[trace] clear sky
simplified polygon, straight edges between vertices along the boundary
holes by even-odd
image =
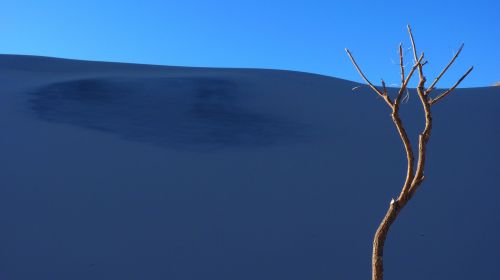
[[[53,0],[0,0],[0,53],[41,55],[90,60],[113,61],[185,66],[267,68],[304,71],[361,81],[344,52],[345,46],[351,50],[369,77],[377,84],[382,76],[388,84],[399,83],[397,47],[400,41],[408,47],[409,43],[405,25],[411,23],[419,51],[425,51],[428,60],[427,75],[430,80],[452,56],[462,42],[466,45],[456,64],[442,80],[441,86],[449,86],[472,64],[476,68],[463,83],[463,87],[484,86],[500,81],[499,61],[500,23],[500,0],[452,1],[395,1],[271,0],[233,1],[211,0],[145,0],[139,1],[117,0],[77,0],[73,1]]]

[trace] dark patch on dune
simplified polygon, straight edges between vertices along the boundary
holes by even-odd
[[[117,134],[127,139],[142,141],[175,148],[199,148],[206,149],[237,146],[259,146],[290,142],[302,138],[305,126],[268,113],[258,112],[251,107],[248,93],[239,90],[237,84],[231,80],[200,77],[180,78],[102,78],[75,80],[48,85],[33,92],[30,106],[40,119],[55,122],[66,123]]]

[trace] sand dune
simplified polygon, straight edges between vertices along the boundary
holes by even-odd
[[[314,74],[274,70],[190,68],[81,61],[29,56],[0,55],[0,225],[0,278],[12,280],[29,279],[307,279],[365,279],[369,277],[372,235],[389,202],[399,191],[405,172],[403,148],[392,125],[386,106],[365,87],[353,92],[354,82]],[[401,271],[412,272],[404,279],[500,279],[497,263],[500,258],[500,177],[498,162],[500,155],[500,87],[458,89],[434,110],[434,129],[429,148],[427,179],[393,228],[386,249],[387,279],[399,279]],[[415,135],[422,125],[417,99],[411,98],[402,108],[404,121]]]

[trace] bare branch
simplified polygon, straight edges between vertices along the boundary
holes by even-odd
[[[422,87],[417,88],[417,93],[421,101],[424,110],[425,120],[425,125],[424,130],[420,133],[419,137],[419,141],[418,160],[417,165],[413,179],[407,194],[409,199],[412,197],[418,187],[422,182],[424,178],[424,170],[426,158],[426,146],[430,137],[432,126],[432,117],[430,109],[431,105],[428,98],[425,94]],[[422,83],[422,80],[419,82]]]
[[[407,160],[407,172],[405,182],[403,186],[402,190],[398,198],[398,201],[404,200],[406,197],[409,189],[410,189],[414,174],[413,175],[414,157],[411,144],[408,136],[403,124],[399,116],[398,109],[397,105],[395,105],[393,110],[392,117],[394,123],[396,127],[404,146],[406,154]]]
[[[428,88],[425,93],[427,95],[432,91],[437,83],[444,74],[454,62],[455,60],[461,52],[464,46],[463,42],[462,44],[457,52],[453,57],[446,67],[443,70],[435,79],[431,85]]]
[[[433,105],[445,97],[453,91],[466,77],[473,69],[473,66],[468,69],[468,70],[451,88],[440,94],[440,95],[433,99],[429,100],[430,105]]]
[[[400,43],[399,46],[400,63],[401,75],[401,84],[403,85],[405,81],[405,75],[403,58],[403,54],[402,43]]]
[[[416,63],[417,56],[417,52],[415,44],[414,39],[412,32],[411,27],[410,25],[407,25],[407,29],[409,34],[412,46],[413,53],[415,61]]]
[[[356,62],[350,51],[347,48],[345,49],[353,64],[360,75],[371,88],[378,94],[382,96],[383,96],[383,93],[376,88],[366,77]]]
[[[350,51],[346,48],[345,50],[350,58],[350,59],[360,75],[370,87],[373,91],[377,93],[379,96],[383,98],[388,105],[388,106],[392,108],[393,106],[393,104],[389,97],[376,88],[366,77],[362,71],[359,67],[355,60]]]
[[[396,107],[396,111],[397,110],[400,103],[401,98],[403,93],[407,88],[408,83],[410,80],[416,68],[417,68],[424,56],[424,54],[422,53],[416,64],[413,66],[410,72],[404,81],[402,85],[394,102],[394,106]]]
[[[386,85],[383,79],[381,79],[381,81],[383,89],[384,92],[383,92],[386,97],[388,93],[387,90]]]
[[[414,58],[416,64],[418,61],[417,52],[414,39],[410,25],[407,25],[407,27],[411,42],[413,50]],[[419,76],[422,81],[423,79],[422,87],[424,82],[425,84],[425,77],[423,74],[422,66],[427,63],[426,61],[424,64],[418,63],[419,72]],[[420,87],[420,84],[419,85]]]

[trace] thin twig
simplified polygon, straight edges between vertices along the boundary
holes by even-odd
[[[345,50],[350,58],[350,59],[360,75],[370,87],[372,90],[376,92],[379,96],[383,98],[388,105],[388,106],[392,108],[393,106],[393,104],[389,97],[376,88],[366,77],[356,62],[350,51],[346,48]]]
[[[429,100],[430,105],[433,105],[445,97],[453,91],[466,77],[473,69],[473,66],[471,66],[465,74],[449,89],[442,93],[440,95],[433,99]]]
[[[400,65],[401,73],[401,83],[403,86],[405,79],[405,75],[403,57],[404,57],[403,54],[402,43],[400,43],[399,46]]]
[[[464,46],[464,44],[462,43],[459,49],[448,64],[442,71],[435,79],[425,92],[426,96],[427,95],[433,90],[434,90],[435,86],[444,74],[454,62],[458,56],[461,52]]]
[[[407,103],[409,102],[410,94],[409,90],[408,89],[407,87],[406,92],[406,93],[402,100],[402,102]]]
[[[407,25],[407,27],[411,42],[413,50],[414,58],[416,64],[418,60],[417,56],[417,52],[415,43],[414,39],[410,25]],[[422,66],[428,62],[424,62],[424,64],[419,63],[418,65],[419,71],[419,75],[420,79],[425,81],[426,80],[423,74],[423,71]],[[423,83],[422,84],[423,86]]]
[[[381,83],[383,88],[383,92],[386,97],[388,93],[387,90],[385,82],[382,78],[381,80]]]

